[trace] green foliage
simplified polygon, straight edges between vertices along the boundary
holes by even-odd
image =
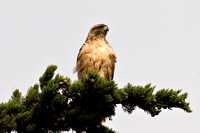
[[[111,129],[105,126],[101,125],[96,127],[95,127],[87,130],[87,133],[117,133]]]
[[[57,68],[57,66],[55,65],[49,65],[46,70],[42,76],[42,77],[39,78],[40,83],[40,87],[43,88],[43,86],[44,86],[48,85],[49,81],[53,78],[54,74],[54,72]]]
[[[192,112],[189,106],[189,103],[185,102],[185,100],[187,97],[187,93],[180,95],[181,90],[176,91],[167,89],[164,89],[160,90],[154,94],[153,93],[155,86],[151,87],[151,84],[147,84],[146,86],[132,86],[130,83],[125,87],[123,89],[127,94],[128,95],[127,98],[121,101],[124,111],[127,111],[128,113],[132,113],[132,112],[135,108],[137,106],[153,116],[158,115],[162,110],[163,109],[169,108],[170,109],[173,107],[177,107],[182,109],[187,112]]]
[[[33,132],[41,133],[51,131],[56,132],[74,130],[79,133],[84,131],[88,133],[114,133],[116,132],[102,125],[102,121],[106,119],[111,119],[115,114],[115,108],[117,104],[121,104],[125,112],[132,113],[137,106],[153,116],[157,115],[164,109],[176,107],[182,109],[187,112],[191,112],[189,105],[190,104],[185,101],[188,93],[180,94],[181,90],[176,91],[167,89],[162,89],[155,93],[153,93],[155,86],[152,87],[150,83],[145,86],[134,86],[129,83],[128,85],[121,89],[118,88],[114,81],[108,81],[98,75],[96,71],[91,70],[84,78],[83,80],[77,80],[72,83],[70,79],[58,74],[54,77],[54,73],[57,68],[55,65],[50,65],[39,79],[40,83],[30,87],[25,97],[22,97],[18,89],[13,92],[13,94],[8,102],[0,104],[0,130],[3,132],[7,132],[16,131],[21,133],[30,132],[35,133]]]

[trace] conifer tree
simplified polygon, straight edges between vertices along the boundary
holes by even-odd
[[[115,115],[115,109],[118,104],[122,105],[124,111],[130,114],[133,113],[134,109],[138,107],[148,113],[153,117],[159,114],[164,109],[179,108],[187,112],[192,112],[187,102],[185,101],[187,97],[187,93],[181,94],[181,90],[166,89],[162,89],[154,93],[155,86],[148,84],[144,86],[135,86],[129,83],[123,88],[118,88],[116,83],[113,81],[108,81],[98,75],[96,71],[91,70],[84,78],[83,80],[77,80],[73,82],[67,77],[58,74],[54,77],[54,73],[57,68],[55,65],[50,65],[39,79],[39,84],[32,85],[28,90],[26,96],[22,96],[20,91],[18,89],[13,92],[13,94],[8,102],[0,104],[0,130],[2,133],[7,132],[16,131],[20,133],[44,133],[49,131],[57,133],[63,131],[75,130],[78,133],[84,132],[91,133],[115,133],[115,131],[107,127],[102,125],[102,120],[107,118],[110,119]]]

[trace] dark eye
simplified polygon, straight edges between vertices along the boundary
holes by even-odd
[[[105,26],[99,26],[96,28],[100,29],[104,27]]]

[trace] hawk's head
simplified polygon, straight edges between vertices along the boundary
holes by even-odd
[[[105,38],[107,33],[109,30],[108,26],[104,24],[97,24],[93,26],[90,30],[88,34],[88,36],[86,40],[92,40],[96,39],[100,37],[101,39],[101,37],[104,38]]]

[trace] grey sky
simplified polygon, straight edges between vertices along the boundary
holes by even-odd
[[[91,0],[78,1],[62,0],[58,1],[52,0],[31,0],[33,1],[21,0],[16,1],[8,0],[0,0],[0,102],[7,102],[14,90],[18,88],[25,95],[29,87],[35,83],[38,83],[39,78],[49,64],[54,64],[58,66],[57,73],[68,76],[73,80],[77,79],[76,75],[72,73],[76,60],[79,49],[83,43],[91,26],[98,23],[103,23],[108,25],[110,30],[107,36],[108,41],[115,51],[117,57],[117,61],[114,79],[119,87],[123,87],[129,82],[135,85],[144,85],[150,83],[157,86],[156,90],[164,88],[183,89],[183,92],[189,92],[188,102],[190,101],[193,112],[189,114],[179,109],[168,110],[164,110],[160,115],[153,118],[148,114],[137,108],[131,115],[124,113],[120,106],[117,108],[116,115],[112,121],[108,121],[104,124],[111,127],[121,133],[179,133],[195,133],[200,132],[200,103],[199,88],[200,77],[200,0],[194,0],[129,0],[125,1],[119,0],[103,0],[99,1]]]

